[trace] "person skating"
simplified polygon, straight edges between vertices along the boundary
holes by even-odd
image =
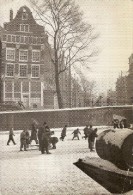
[[[13,130],[13,129],[12,127],[9,131],[9,138],[7,142],[7,144],[8,146],[11,140],[15,146],[16,144],[14,140],[13,136],[15,136]]]
[[[23,151],[23,147],[25,152],[26,150],[27,152],[26,145],[26,130],[23,130],[20,135],[20,151]]]
[[[26,148],[29,148],[30,140],[30,134],[28,130],[26,130],[25,134],[26,132]]]
[[[90,139],[90,135],[93,131],[93,128],[91,124],[90,127],[89,127],[87,136],[88,138],[88,148],[90,149],[91,142]]]
[[[39,127],[38,131],[38,135],[39,147],[39,151],[41,151],[41,147],[42,139],[42,135],[44,131],[46,126],[47,126],[47,123],[45,122],[44,121],[43,126]]]
[[[97,133],[97,128],[95,129],[90,133],[89,138],[89,148],[91,152],[96,150],[94,150],[94,145],[96,137],[98,136]]]
[[[49,152],[49,144],[50,134],[50,130],[48,126],[46,126],[44,130],[42,135],[41,148],[41,153],[44,154],[46,150],[47,155],[48,154],[52,154]]]
[[[72,134],[74,134],[72,140],[75,138],[78,138],[79,141],[79,134],[81,134],[78,128],[75,130],[74,130]]]
[[[30,143],[30,145],[33,140],[37,143],[35,144],[38,144],[37,133],[37,128],[38,124],[34,119],[31,126],[31,132]]]
[[[67,125],[66,124],[62,130],[60,140],[64,141],[64,139],[66,136]]]
[[[86,140],[88,136],[88,133],[89,129],[87,124],[86,126],[83,130],[84,132],[84,136],[81,138],[85,138],[85,140]]]

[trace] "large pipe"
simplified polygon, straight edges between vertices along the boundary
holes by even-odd
[[[99,135],[96,142],[96,150],[99,157],[105,160],[107,160],[111,162],[115,165],[121,169],[133,171],[133,130],[129,129],[119,129],[111,130],[112,129],[104,131],[100,134]]]

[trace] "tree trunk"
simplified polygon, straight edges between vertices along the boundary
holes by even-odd
[[[57,72],[55,72],[55,79],[56,87],[57,97],[59,109],[63,108],[63,105],[61,93],[59,79],[59,74],[58,76]],[[55,68],[56,70],[56,67]]]
[[[59,72],[58,67],[58,59],[57,50],[56,41],[57,31],[55,32],[54,41],[54,56],[55,54],[54,58],[55,56],[55,61],[54,65],[55,69],[55,78],[56,90],[58,103],[59,109],[63,108],[62,96],[61,95],[60,84],[58,70]]]

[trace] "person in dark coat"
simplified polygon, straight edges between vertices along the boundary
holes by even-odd
[[[52,154],[49,152],[49,146],[50,140],[49,142],[50,138],[50,130],[48,126],[46,126],[42,134],[41,148],[41,153],[44,154],[46,150],[47,155],[48,154]]]
[[[74,130],[72,134],[74,134],[72,140],[74,140],[74,138],[78,138],[79,141],[79,134],[81,134],[78,128],[75,130]]]
[[[87,133],[88,141],[88,148],[90,148],[91,143],[90,139],[90,135],[93,131],[93,128],[91,124],[90,127],[88,129],[88,135]]]
[[[94,146],[95,140],[98,135],[97,134],[97,128],[93,130],[89,135],[89,147],[90,151],[94,151]]]
[[[42,139],[42,135],[44,131],[46,126],[47,126],[47,123],[45,122],[44,121],[43,126],[39,127],[38,131],[38,135],[39,147],[39,151],[41,151],[41,145]]]
[[[64,141],[64,139],[66,136],[67,125],[66,124],[62,130],[60,140]]]
[[[37,128],[38,124],[34,119],[33,122],[31,126],[31,132],[30,143],[30,145],[33,140],[37,143],[35,144],[38,144],[37,133]]]
[[[26,148],[29,148],[30,140],[30,134],[28,130],[26,130],[25,134],[26,132]]]
[[[118,119],[114,119],[113,122],[114,129],[119,128],[119,120]]]
[[[15,146],[16,144],[14,140],[13,136],[15,136],[13,130],[13,129],[12,127],[9,131],[9,138],[7,142],[7,144],[8,146],[11,140]]]
[[[23,147],[25,152],[26,150],[27,152],[26,145],[26,130],[25,131],[24,129],[20,135],[20,151],[23,151]]]
[[[85,140],[86,140],[88,136],[88,133],[89,129],[87,124],[86,126],[83,130],[84,132],[84,136],[81,138],[85,138]]]
[[[52,149],[56,149],[56,143],[58,142],[58,138],[56,137],[50,137],[50,142],[52,145]]]

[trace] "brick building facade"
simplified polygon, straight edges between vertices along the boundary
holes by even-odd
[[[42,107],[47,108],[47,106],[53,108],[54,100],[53,85],[51,89],[53,77],[53,71],[50,70],[53,68],[49,55],[49,49],[50,47],[48,43],[48,38],[44,30],[43,26],[38,25],[34,19],[31,12],[29,8],[23,5],[18,11],[14,19],[13,18],[13,10],[10,11],[10,22],[4,23],[4,27],[1,31],[1,36],[2,50],[1,52],[2,56],[1,69],[1,78],[2,86],[1,93],[2,91],[2,96],[1,100],[4,102],[8,101],[11,102],[15,102],[22,101],[25,107],[34,107],[35,104],[38,108]],[[50,94],[49,98],[45,97],[47,94],[46,91]],[[46,99],[50,101],[46,105]]]

